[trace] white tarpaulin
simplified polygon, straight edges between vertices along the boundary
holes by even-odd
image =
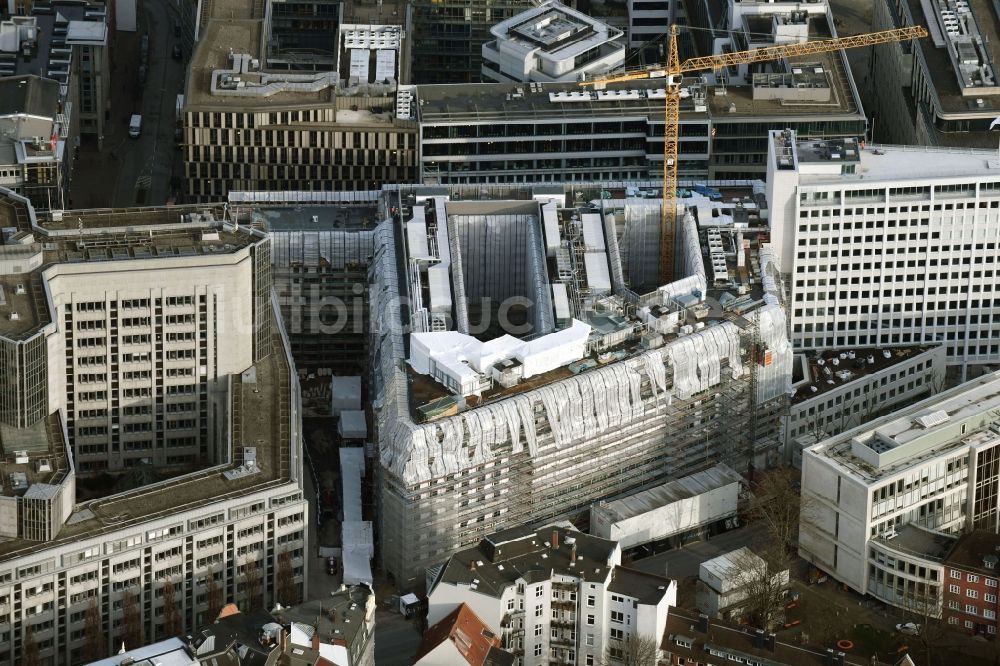
[[[344,439],[367,439],[367,425],[364,410],[345,410],[340,413],[340,417],[338,425],[338,433]]]
[[[342,548],[343,574],[343,583],[349,585],[363,583],[372,584],[370,560],[374,553],[371,521],[362,521],[362,481],[365,465],[363,448],[341,448],[339,452],[340,458],[343,495]]]

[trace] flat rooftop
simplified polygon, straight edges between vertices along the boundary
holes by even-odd
[[[336,641],[345,641],[348,646],[352,645],[357,634],[365,628],[365,620],[367,613],[367,601],[371,592],[362,585],[348,587],[343,592],[333,592],[327,597],[302,603],[292,607],[284,608],[274,614],[277,620],[282,624],[294,622],[305,624],[315,628],[319,633],[322,642],[332,644]]]
[[[992,413],[1000,406],[1000,373],[993,373],[976,379],[821,442],[807,449],[808,453],[825,458],[867,483],[872,484],[883,478],[920,465],[936,457],[991,441],[1000,435],[994,428]]]
[[[927,26],[932,37],[915,41],[926,63],[943,113],[974,114],[994,116],[1000,111],[1000,91],[995,82],[992,86],[967,84],[961,67],[957,67],[948,45],[954,38],[946,31],[942,9],[936,0],[907,0],[906,5],[915,24]],[[1000,32],[995,5],[988,0],[965,0],[972,20],[956,15],[947,18],[950,25],[953,19],[959,42],[966,42],[961,48],[962,59],[974,59],[979,66],[986,65],[991,67],[995,77],[997,64],[1000,60]],[[973,28],[972,32],[978,33],[982,47],[969,51],[971,42],[976,41],[967,28]],[[982,100],[981,107],[977,100]]]
[[[290,478],[288,448],[291,444],[290,401],[290,368],[281,338],[276,335],[273,341],[274,353],[254,366],[257,378],[252,382],[234,376],[231,399],[232,419],[233,464],[172,478],[164,482],[80,504],[54,540],[43,544],[17,539],[0,541],[0,562],[43,550],[95,537],[148,521],[203,507],[209,511],[211,505],[221,500],[236,498],[280,484]],[[229,480],[222,473],[239,466],[243,446],[256,446],[257,473]]]
[[[70,471],[67,447],[60,418],[57,411],[27,428],[15,428],[0,424],[0,495],[23,495],[27,487],[14,488],[14,480],[11,475],[16,475],[30,487],[35,484],[59,485]],[[23,453],[28,462],[17,463],[17,457]],[[41,460],[47,462],[47,469],[40,467]]]
[[[803,403],[856,380],[879,372],[926,352],[931,347],[923,346],[875,349],[860,348],[824,351],[813,354],[798,355],[797,362],[806,374],[793,384],[792,405]]]
[[[676,502],[691,498],[733,484],[741,484],[743,480],[741,476],[725,464],[720,463],[709,469],[671,481],[656,487],[627,496],[600,503],[599,507],[611,520],[618,521],[636,517]]]
[[[608,26],[599,20],[570,8],[557,4],[547,3],[535,8],[528,9],[503,22],[498,24],[491,29],[493,35],[518,42],[532,48],[540,49],[546,53],[563,54],[567,57],[582,53],[621,36],[623,31]]]
[[[930,185],[945,178],[993,177],[1000,180],[1000,165],[996,150],[872,144],[866,144],[864,149],[859,150],[856,171],[852,174],[820,174],[800,173],[799,185],[866,184],[875,181],[926,180]],[[799,143],[811,144],[816,142],[806,141]],[[797,143],[796,150],[800,150]]]
[[[879,536],[871,540],[884,548],[896,550],[915,555],[938,562],[942,561],[952,550],[957,540],[955,536],[924,529],[916,524],[911,523],[895,527],[896,536],[891,539],[887,539],[883,536]]]
[[[252,208],[253,223],[261,222],[271,232],[296,231],[331,231],[335,230],[358,231],[364,229],[372,229],[376,226],[378,218],[378,205],[372,204],[345,205],[275,206],[276,207],[256,206]]]

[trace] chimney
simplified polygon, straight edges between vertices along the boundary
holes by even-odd
[[[695,625],[695,630],[702,633],[707,633],[708,630],[709,620],[708,616],[704,614],[699,614],[698,619]]]
[[[570,561],[571,563],[575,563],[577,554],[577,548],[575,543],[571,546]]]
[[[320,640],[318,626],[314,626],[314,631],[311,642],[311,646],[314,651],[318,653],[320,649]]]
[[[553,530],[552,533],[551,546],[552,550],[558,550],[559,546],[559,534],[558,530]]]
[[[764,631],[760,629],[756,629],[754,636],[754,647],[758,649],[764,649],[765,640]]]
[[[776,637],[775,633],[768,633],[766,637],[766,646],[769,651],[773,653],[775,651]]]
[[[280,634],[280,648],[282,652],[286,652],[288,650],[289,642],[289,632],[282,627]]]

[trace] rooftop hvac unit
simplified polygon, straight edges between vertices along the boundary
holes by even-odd
[[[15,464],[28,464],[29,460],[28,456],[27,451],[15,451],[14,454],[15,460]]]

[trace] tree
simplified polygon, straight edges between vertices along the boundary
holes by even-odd
[[[630,635],[623,640],[612,639],[606,649],[602,663],[606,666],[657,666],[660,655],[659,645],[654,637],[645,635],[641,636]]]
[[[794,552],[797,548],[800,519],[807,519],[812,512],[812,503],[802,499],[792,479],[793,470],[779,468],[758,475],[749,509],[750,519],[764,524],[772,552],[767,554],[779,565],[784,564],[790,552]]]
[[[299,603],[299,590],[297,585],[295,584],[291,553],[286,549],[279,554],[278,563],[277,579],[276,584],[279,601],[288,606]]]
[[[21,666],[34,666],[40,662],[39,648],[34,636],[34,631],[30,625],[25,628],[23,638],[20,660],[19,662]]]
[[[782,564],[776,564],[756,555],[748,549],[736,553],[731,567],[725,573],[740,590],[737,603],[745,620],[752,626],[768,631],[774,631],[783,614],[785,603],[785,593],[788,587],[788,568],[784,565],[787,558],[783,558]]]
[[[216,580],[214,571],[210,570],[207,575],[206,584],[207,607],[206,618],[206,623],[214,622],[217,618],[223,607],[223,599],[222,592]]]
[[[133,649],[143,645],[143,631],[138,598],[130,588],[125,590],[122,599],[123,616],[122,623],[122,639],[128,649]]]
[[[260,610],[263,606],[262,589],[262,578],[259,561],[254,559],[249,559],[243,564],[241,576],[245,598],[248,611]]]
[[[934,654],[934,649],[945,646],[947,634],[944,623],[940,621],[941,611],[941,605],[940,588],[926,583],[918,583],[913,594],[907,601],[907,616],[920,627],[918,633],[908,639],[919,643],[923,650],[923,658],[922,663],[930,665],[935,663]]]
[[[179,610],[176,605],[176,592],[175,585],[171,577],[167,577],[164,582],[163,590],[164,610],[164,621],[163,626],[164,632],[167,637],[171,637],[178,636],[182,630],[182,624]]]
[[[96,600],[92,597],[85,616],[85,643],[84,652],[87,662],[96,661],[106,657],[106,641],[103,629],[103,624],[101,614]]]

